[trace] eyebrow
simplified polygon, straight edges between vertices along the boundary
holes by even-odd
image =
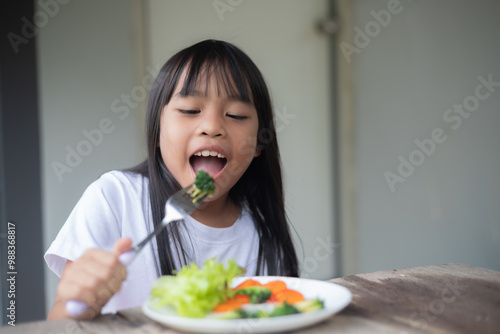
[[[184,94],[182,89],[181,91],[173,95],[174,98],[181,97],[179,98],[186,97],[191,97],[189,96],[196,97],[205,97],[208,95],[207,94],[198,90],[195,90],[191,92],[185,93]],[[248,99],[247,99],[240,95],[231,95],[227,97],[228,100],[236,102],[240,102],[252,104],[252,102]]]

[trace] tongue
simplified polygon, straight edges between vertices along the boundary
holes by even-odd
[[[225,164],[225,160],[215,157],[203,157],[195,156],[191,158],[191,163],[195,172],[198,172],[198,170],[203,170],[212,176],[216,175],[220,171],[221,171]]]

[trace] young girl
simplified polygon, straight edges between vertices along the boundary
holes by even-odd
[[[138,306],[148,299],[152,283],[161,275],[169,275],[183,266],[195,262],[200,266],[208,259],[214,257],[223,262],[232,259],[245,268],[247,275],[275,275],[298,276],[298,262],[285,215],[280,160],[269,93],[261,73],[248,56],[235,46],[222,41],[206,40],[180,51],[163,66],[151,90],[147,113],[147,160],[131,170],[107,172],[89,186],[45,255],[49,268],[61,277],[54,304],[48,319],[70,317],[65,306],[68,300],[82,301],[88,305],[87,311],[77,318],[88,319],[102,313],[115,312],[120,309]],[[169,224],[137,257],[126,269],[119,261],[118,256],[142,240],[165,216],[164,207],[167,200],[176,191],[193,183],[196,172],[202,168],[214,177],[217,191],[190,216],[183,220]]]

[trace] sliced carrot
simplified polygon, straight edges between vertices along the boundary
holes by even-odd
[[[249,303],[250,301],[250,297],[249,295],[241,294],[236,294],[232,299],[236,301],[244,304],[245,303]]]
[[[304,300],[304,296],[299,292],[295,290],[288,289],[277,292],[275,295],[278,302],[285,302],[285,301],[289,304],[293,304],[301,301]]]
[[[266,287],[271,290],[272,293],[274,293],[288,289],[287,288],[286,283],[282,281],[278,280],[274,280],[276,281],[272,281],[265,284],[262,286]]]
[[[234,288],[233,290],[241,289],[252,286],[260,286],[263,285],[259,282],[255,280],[251,279],[247,279]]]
[[[213,310],[215,312],[226,312],[239,309],[241,305],[243,304],[232,301],[226,301],[226,302],[216,305]]]
[[[215,312],[226,312],[238,309],[244,304],[249,303],[249,296],[247,295],[238,294],[233,297],[234,298],[229,298],[224,302],[217,305],[213,310]]]

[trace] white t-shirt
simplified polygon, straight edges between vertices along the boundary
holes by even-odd
[[[153,230],[148,190],[148,179],[138,174],[118,171],[111,171],[103,175],[88,187],[46,253],[45,259],[49,268],[60,277],[67,260],[75,261],[89,248],[96,248],[111,250],[115,241],[121,237],[130,237],[135,245]],[[199,267],[208,259],[215,258],[222,262],[231,259],[246,269],[246,276],[255,275],[259,244],[259,238],[250,213],[243,208],[240,218],[229,228],[213,228],[202,224],[190,217],[185,218],[185,228],[179,231],[190,231],[182,236],[187,242],[187,253]],[[127,268],[128,276],[121,289],[103,308],[102,313],[110,313],[125,308],[139,306],[148,299],[152,283],[160,276],[156,239],[154,238]]]

